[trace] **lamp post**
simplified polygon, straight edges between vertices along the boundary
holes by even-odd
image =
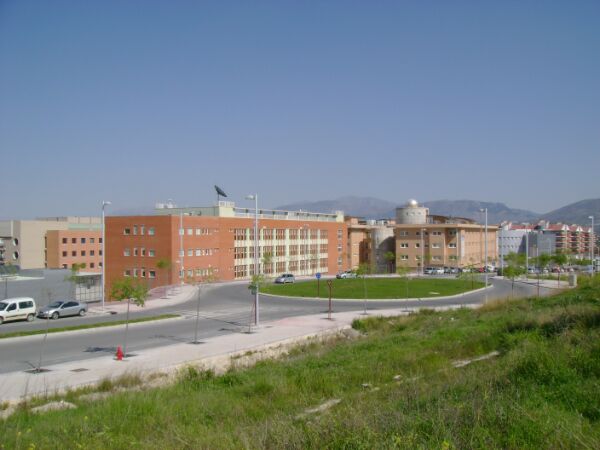
[[[104,310],[105,304],[105,207],[112,204],[110,201],[103,201],[102,204],[102,249],[101,247],[102,255],[102,259],[101,288],[101,292],[102,310]]]
[[[246,199],[255,201],[254,233],[254,266],[255,298],[255,305],[254,303],[255,311],[255,326],[259,327],[259,321],[260,317],[259,312],[259,273],[260,275],[259,266],[259,257],[258,253],[259,249],[258,218],[258,194],[254,194],[252,195],[247,195]]]
[[[489,287],[488,286],[488,208],[484,208],[479,210],[485,213],[485,221],[484,242],[484,270],[485,288]],[[486,291],[486,300],[487,298],[487,289]]]
[[[424,230],[426,229],[422,228],[421,229],[421,276],[424,276]]]
[[[590,238],[591,236],[590,251],[590,256],[592,267],[592,275],[594,274],[595,270],[595,263],[594,259],[595,253],[595,243],[594,222],[594,216],[592,215],[588,217],[591,219],[591,233]]]
[[[524,223],[525,229],[525,257],[526,255],[525,264],[525,276],[526,280],[528,278],[529,268],[528,264],[529,258],[529,240],[528,236],[529,232],[528,226],[529,228],[529,223]]]

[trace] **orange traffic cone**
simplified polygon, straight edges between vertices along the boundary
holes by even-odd
[[[121,361],[123,360],[124,353],[123,352],[121,346],[119,346],[117,347],[116,356],[116,360]]]

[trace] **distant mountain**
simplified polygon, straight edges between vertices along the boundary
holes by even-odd
[[[598,231],[600,223],[600,198],[596,199],[588,199],[573,203],[540,216],[541,219],[547,220],[553,222],[560,222],[569,224],[590,225],[591,223],[589,216],[595,216],[595,227]]]
[[[488,220],[489,224],[498,223],[503,220],[522,221],[536,221],[539,214],[530,211],[510,208],[502,203],[481,202],[469,200],[435,200],[437,201],[424,202],[423,205],[430,208],[430,214],[470,218],[479,221],[484,221],[480,209],[488,207]],[[313,202],[301,202],[280,206],[275,209],[296,210],[300,209],[308,211],[328,213],[337,210],[342,210],[345,214],[373,219],[390,218],[395,218],[395,210],[397,206],[402,206],[405,202],[398,204],[383,200],[370,197],[358,197],[350,196],[340,198],[336,200],[328,200]]]
[[[492,202],[486,202],[467,200],[436,200],[422,203],[430,209],[430,214],[470,218],[480,222],[484,222],[484,217],[480,210],[486,208],[488,209],[488,223],[492,224],[496,224],[506,220],[517,222],[532,222],[537,220],[539,214],[531,211],[511,208],[502,203]]]
[[[276,207],[275,209],[288,210],[302,210],[310,212],[316,212],[329,213],[340,210],[347,215],[378,219],[383,218],[390,218],[395,216],[396,203],[371,197],[365,197],[347,196],[332,200],[325,200],[312,202],[308,201],[293,203]]]

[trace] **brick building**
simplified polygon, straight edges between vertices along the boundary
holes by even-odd
[[[254,208],[237,208],[232,202],[219,202],[219,206],[200,208],[159,208],[155,215],[106,217],[106,277],[107,293],[114,279],[128,276],[147,280],[149,287],[178,283],[184,280],[200,280],[210,274],[220,280],[248,280],[254,272]],[[272,275],[288,272],[298,275],[311,275],[318,272],[334,274],[347,267],[343,257],[347,244],[347,228],[341,213],[329,214],[289,211],[258,210],[260,273]],[[160,269],[156,266],[161,259],[170,262],[170,269]],[[269,261],[264,262],[265,255],[269,255]]]

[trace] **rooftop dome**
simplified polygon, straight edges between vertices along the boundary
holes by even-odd
[[[413,199],[409,199],[406,206],[415,207],[419,206],[417,200]]]

